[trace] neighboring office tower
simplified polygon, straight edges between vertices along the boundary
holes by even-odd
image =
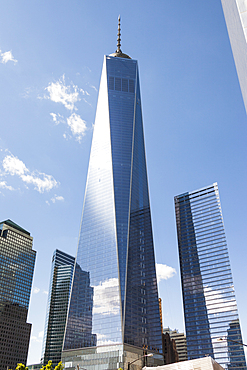
[[[32,248],[33,239],[28,232],[10,220],[7,220],[0,223],[0,370],[5,370],[9,368],[15,369],[18,363],[26,364],[31,330],[32,325],[26,322],[28,311],[32,282],[36,253]]]
[[[97,369],[114,369],[125,366],[145,353],[152,352],[156,355],[148,359],[148,363],[162,364],[162,341],[151,220],[144,142],[140,89],[137,61],[122,53],[120,49],[120,26],[117,52],[104,58],[91,151],[76,261],[78,268],[75,272],[62,357],[65,366],[74,368],[78,363],[78,356],[82,356],[83,360],[79,365],[89,370],[95,369],[94,364],[99,363]],[[78,272],[88,274],[88,282],[92,288],[93,307],[91,312],[86,298],[79,303],[76,291],[84,281],[79,278]],[[141,367],[143,363],[139,361],[132,365]]]
[[[68,307],[70,292],[74,268],[75,258],[61,251],[56,249],[53,255],[48,300],[45,326],[41,362],[47,364],[49,360],[52,360],[53,365],[57,365],[61,360],[62,347],[63,343]]]
[[[179,333],[178,330],[172,330],[168,327],[169,328],[164,328],[163,332],[165,333],[169,333],[170,337],[175,340],[177,352],[179,357],[179,361],[184,361],[188,360],[187,349],[187,344],[186,337],[184,333]]]
[[[229,36],[236,67],[240,85],[245,106],[247,112],[247,0],[221,0]]]
[[[208,355],[212,357],[222,366],[226,369],[246,369],[246,364],[243,346],[229,341],[227,347],[227,340],[233,339],[242,344],[242,338],[230,266],[217,183],[212,185],[193,192],[188,192],[175,197],[175,206],[180,264],[187,343],[188,358],[192,359]],[[218,342],[221,337],[225,338],[225,342]]]

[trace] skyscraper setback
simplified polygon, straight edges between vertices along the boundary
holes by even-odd
[[[188,358],[193,359],[207,355],[211,356],[222,366],[226,369],[246,369],[246,362],[242,342],[242,338],[232,277],[221,208],[217,182],[212,185],[193,192],[188,192],[175,197],[175,206],[180,264],[183,295],[183,300],[187,342]]]
[[[115,53],[104,57],[88,173],[83,209],[77,256],[64,344],[63,361],[73,368],[77,363],[74,356],[82,355],[83,359],[82,366],[90,370],[94,368],[95,360],[101,369],[115,369],[149,352],[155,353],[154,357],[149,359],[155,363],[162,363],[162,342],[151,220],[146,165],[143,130],[140,89],[137,61],[122,52],[120,48],[120,25],[119,28],[118,47]],[[85,295],[82,293],[83,287],[87,287]]]

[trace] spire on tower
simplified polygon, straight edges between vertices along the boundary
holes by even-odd
[[[119,14],[118,19],[118,26],[117,43],[117,51],[116,49],[115,53],[110,54],[110,56],[118,57],[123,58],[132,59],[126,54],[122,53],[121,46],[121,19]]]
[[[117,48],[116,52],[119,53],[123,52],[121,50],[121,19],[119,14],[118,19],[118,33],[117,44]]]

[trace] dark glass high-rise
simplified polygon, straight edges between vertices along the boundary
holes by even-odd
[[[90,370],[95,369],[94,364],[99,363],[97,369],[115,369],[152,351],[155,355],[149,358],[150,363],[162,363],[162,343],[154,253],[143,130],[139,76],[137,61],[122,53],[119,42],[117,52],[104,57],[90,158],[76,262],[79,269],[75,272],[64,344],[63,361],[72,367],[76,365],[75,356],[82,356],[82,366]],[[79,274],[87,274],[87,280],[91,290],[86,298],[79,295],[80,287],[85,283]],[[132,365],[139,367],[144,363],[140,361]]]
[[[9,219],[0,223],[0,370],[15,369],[18,363],[26,364],[32,324],[26,322],[27,318],[34,268],[36,253],[32,248],[33,239],[28,232]]]
[[[218,188],[215,182],[213,185],[191,192],[184,193],[175,197],[175,206],[179,252],[181,276],[183,295],[183,300],[187,342],[188,358],[193,359],[207,355],[215,359],[220,365],[229,370],[246,370],[246,362],[242,342],[242,338],[236,301],[231,271]]]
[[[52,259],[52,263],[49,292],[48,297],[46,319],[44,331],[42,354],[41,362],[46,365],[50,359],[54,365],[57,365],[61,360],[61,356],[66,323],[69,300],[73,275],[74,270],[75,258],[61,251],[56,249],[53,254]]]

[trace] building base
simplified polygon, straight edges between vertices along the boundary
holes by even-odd
[[[150,367],[164,365],[163,355],[159,353],[129,345],[116,344],[116,345],[101,346],[70,350],[66,350],[62,352],[62,362],[65,366],[66,370],[103,370],[115,370],[120,368],[124,370],[128,370],[128,364],[134,361],[130,366],[129,370],[140,370],[144,366],[148,366]],[[153,354],[153,356],[144,357],[143,356],[149,354]]]

